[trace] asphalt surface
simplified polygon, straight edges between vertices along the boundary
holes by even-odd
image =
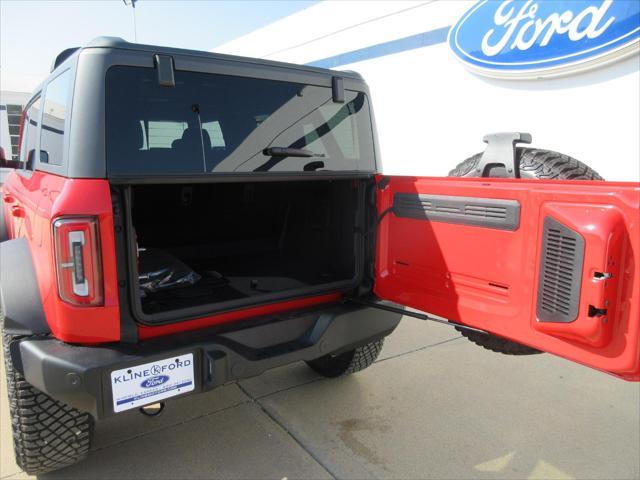
[[[151,419],[130,411],[98,424],[93,449],[87,461],[41,478],[103,479],[276,478],[435,478],[442,479],[539,478],[640,479],[640,384],[628,383],[549,355],[511,357],[492,353],[473,345],[450,328],[406,318],[388,339],[379,360],[364,372],[338,379],[321,379],[301,363],[270,371],[259,377],[172,402],[159,418]],[[5,381],[2,377],[0,479],[28,478],[14,463]]]

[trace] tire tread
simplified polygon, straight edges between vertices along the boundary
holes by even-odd
[[[10,342],[16,338],[3,333],[3,350],[7,381],[7,387],[13,435],[14,451],[18,466],[31,475],[38,475],[74,464],[85,458],[89,452],[94,421],[90,415],[57,401],[30,385],[18,371],[14,369],[9,348]]]
[[[368,344],[356,349],[352,359],[344,374],[348,374],[355,373],[365,369],[374,363],[378,357],[382,349],[384,343],[384,339],[379,340]]]
[[[321,375],[331,378],[341,376],[358,372],[368,367],[374,363],[378,357],[382,349],[384,343],[384,339],[380,339],[352,350],[336,355],[326,355],[317,359],[306,362],[308,366]]]

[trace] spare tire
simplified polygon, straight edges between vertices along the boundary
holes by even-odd
[[[540,179],[589,180],[604,180],[599,174],[583,163],[569,156],[553,151],[532,148],[518,147],[516,151],[516,158],[518,159],[521,178]],[[487,349],[500,353],[512,355],[525,355],[543,353],[539,350],[496,336],[456,328],[461,334],[474,343]],[[482,156],[481,152],[462,162],[449,172],[449,176],[466,177],[475,177],[476,167]],[[492,168],[489,174],[490,177],[506,177],[506,170],[502,167]]]
[[[517,147],[516,156],[519,160],[520,178],[537,179],[593,180],[604,180],[597,172],[575,158],[553,151],[522,147]],[[476,167],[483,154],[479,153],[458,164],[454,169],[449,172],[449,176],[466,177],[475,177]],[[505,168],[497,167],[490,171],[489,177],[505,177]]]

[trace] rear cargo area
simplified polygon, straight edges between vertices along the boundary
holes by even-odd
[[[363,198],[363,181],[349,180],[238,183],[138,185],[131,187],[131,216],[138,255],[136,267],[140,281],[140,299],[143,313],[147,315],[206,305],[238,308],[246,304],[347,288],[355,282],[362,264],[362,236]]]

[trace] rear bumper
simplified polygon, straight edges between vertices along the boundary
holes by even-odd
[[[129,346],[121,345],[93,347],[70,345],[51,338],[25,338],[10,345],[15,367],[22,372],[29,383],[55,399],[100,418],[114,415],[110,378],[111,371],[193,352],[195,369],[195,389],[190,394],[206,391],[230,381],[258,375],[269,369],[302,360],[310,360],[326,354],[349,350],[384,337],[394,330],[401,318],[399,314],[352,305],[339,305],[325,308],[255,319],[239,328],[236,324],[233,331],[200,330]]]

